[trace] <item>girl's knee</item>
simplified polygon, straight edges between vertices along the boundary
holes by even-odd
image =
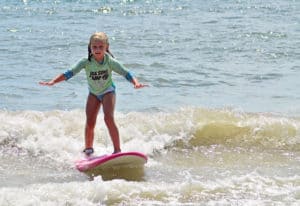
[[[115,122],[114,121],[114,117],[111,115],[104,115],[104,120],[106,124],[111,123]]]
[[[94,119],[87,119],[86,122],[86,127],[92,129],[94,128],[96,124],[96,120]]]

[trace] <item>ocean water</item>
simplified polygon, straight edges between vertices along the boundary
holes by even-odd
[[[0,4],[0,160],[0,205],[192,205],[300,205],[300,84],[300,2],[296,0],[165,0],[22,0],[2,0]],[[150,157],[141,176],[131,172],[128,180],[118,173],[109,179],[99,175],[92,180],[74,168],[74,161],[81,158],[84,141],[85,105],[88,92],[84,71],[68,81],[49,87],[42,87],[37,83],[41,80],[48,80],[65,71],[87,54],[87,46],[90,35],[96,31],[105,31],[110,38],[111,52],[134,73],[140,81],[150,86],[136,91],[122,76],[114,75],[117,88],[117,104],[115,117],[120,131],[123,151],[140,151]],[[95,150],[98,155],[112,152],[111,142],[100,111],[95,132]]]

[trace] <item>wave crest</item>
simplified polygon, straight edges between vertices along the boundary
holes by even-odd
[[[116,113],[116,120],[119,127],[121,137],[122,147],[124,151],[136,150],[144,152],[149,155],[156,151],[160,151],[172,149],[186,149],[216,145],[245,148],[252,147],[256,147],[270,149],[300,150],[299,119],[295,118],[256,113],[246,113],[239,111],[224,109],[219,109],[193,108],[184,108],[174,112],[154,112],[150,113],[144,112]],[[0,149],[2,154],[8,150],[16,152],[25,152],[26,154],[50,156],[54,158],[59,157],[66,157],[70,159],[78,154],[82,150],[84,142],[83,138],[85,117],[83,110],[74,110],[72,111],[50,111],[46,112],[28,111],[21,111],[17,112],[7,111],[0,111]],[[105,153],[111,151],[111,142],[101,114],[99,114],[99,118],[95,130],[95,144],[96,150],[100,153]]]
[[[290,149],[300,149],[299,124],[299,120],[285,117],[273,116],[269,114],[240,114],[230,111],[218,111],[218,117],[212,118],[212,117],[205,119],[205,117],[197,123],[195,129],[189,142],[190,146],[198,146],[218,144],[227,145],[238,146],[240,147],[253,146],[269,148]]]

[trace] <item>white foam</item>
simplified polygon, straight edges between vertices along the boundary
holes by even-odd
[[[80,182],[58,183],[36,184],[29,185],[23,188],[13,187],[0,188],[0,205],[6,206],[7,205],[47,205],[51,206],[64,205],[98,205],[105,201],[106,193],[106,185],[102,182],[101,178],[97,178],[92,182]]]
[[[212,110],[197,108],[186,108],[173,112],[168,113],[164,112],[150,113],[134,112],[126,114],[117,112],[115,116],[119,130],[121,142],[122,151],[139,151],[151,155],[156,151],[161,151],[168,147],[178,140],[179,140],[190,146],[201,146],[201,142],[207,141],[212,144],[227,144],[228,142],[241,146],[248,142],[267,147],[281,147],[287,145],[296,148],[300,140],[299,131],[299,121],[291,118],[252,114],[242,114],[227,110]],[[84,110],[74,110],[70,111],[50,111],[46,112],[28,111],[14,112],[4,111],[0,111],[0,138],[2,146],[8,149],[13,148],[35,156],[43,156],[54,159],[57,161],[70,161],[80,157],[80,154],[84,147],[84,137],[85,115]],[[104,122],[102,113],[100,112],[95,130],[95,134],[94,147],[97,154],[111,153],[113,150],[111,140]]]

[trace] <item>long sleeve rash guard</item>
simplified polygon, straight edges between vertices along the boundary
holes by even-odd
[[[92,57],[90,62],[87,58],[84,58],[71,68],[71,69],[64,73],[66,80],[70,79],[72,77],[77,74],[83,69],[85,69],[86,76],[88,83],[88,87],[90,92],[95,95],[99,95],[100,94],[108,88],[114,85],[112,79],[112,71],[113,71],[123,76],[129,81],[131,82],[133,78],[132,74],[120,63],[118,61],[107,54],[105,54],[103,62],[99,63],[93,58]]]

